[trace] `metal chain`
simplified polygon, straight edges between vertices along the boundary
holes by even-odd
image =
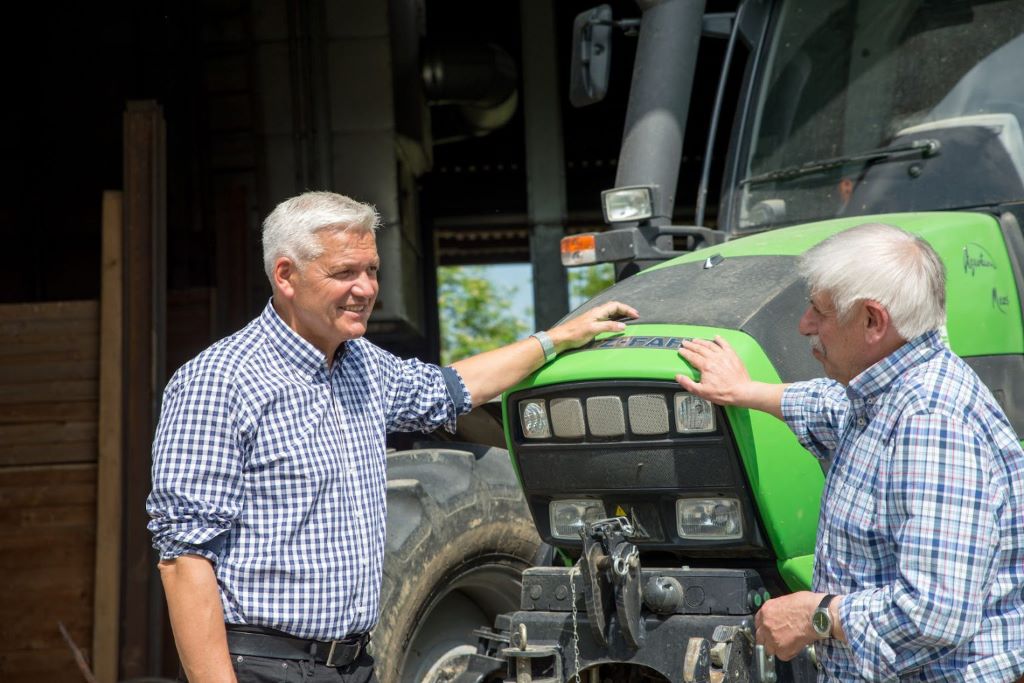
[[[569,580],[571,603],[572,633],[573,641],[573,651],[575,662],[575,683],[581,683],[580,678],[580,657],[578,628],[577,605],[575,583],[574,578],[579,572],[580,561],[576,561],[578,562],[569,570]]]

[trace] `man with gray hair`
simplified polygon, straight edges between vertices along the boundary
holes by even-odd
[[[373,660],[366,652],[367,634],[377,620],[385,535],[385,439],[387,432],[453,429],[457,417],[512,386],[561,351],[581,346],[600,332],[622,331],[624,324],[616,318],[638,316],[634,308],[611,302],[542,333],[445,367],[395,357],[363,338],[378,292],[379,261],[374,234],[379,220],[373,207],[330,192],[310,192],[280,203],[263,223],[264,265],[274,293],[261,315],[243,329],[210,347],[175,373],[167,387],[153,449],[153,489],[147,504],[173,631],[185,675],[192,683],[220,681],[374,681]]]
[[[1024,672],[1024,452],[1006,416],[978,377],[941,339],[945,318],[945,271],[937,253],[922,239],[889,225],[867,224],[834,235],[806,253],[800,267],[810,289],[810,303],[798,326],[829,378],[785,385],[754,382],[724,339],[685,341],[679,352],[700,374],[700,381],[677,375],[684,389],[719,404],[759,409],[784,420],[806,448],[829,465],[822,497],[811,592],[799,592],[769,600],[755,616],[756,638],[769,654],[788,660],[813,642],[826,680],[1012,681]]]

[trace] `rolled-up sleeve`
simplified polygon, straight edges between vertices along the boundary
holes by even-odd
[[[214,372],[192,376],[175,377],[166,389],[153,447],[152,490],[147,501],[147,510],[151,518],[148,526],[161,559],[172,559],[184,554],[200,555],[216,563],[226,537],[241,509],[244,495],[242,485],[242,457],[239,406],[230,383]]]
[[[854,657],[866,680],[892,680],[948,653],[974,636],[980,628],[985,598],[993,580],[999,543],[997,512],[1002,503],[989,478],[990,455],[987,447],[967,425],[949,417],[929,414],[905,417],[892,441],[890,460],[882,465],[880,480],[891,484],[885,498],[889,530],[897,546],[899,570],[895,583],[847,595],[840,605],[840,618]]]
[[[841,429],[849,409],[849,400],[842,385],[832,380],[824,379],[818,379],[809,381],[793,383],[787,386],[783,393],[781,407],[784,420],[804,447],[820,459],[828,459],[837,446]]]
[[[472,397],[461,376],[452,368],[444,368],[414,359],[401,359],[381,350],[379,362],[385,399],[387,427],[388,431],[417,431],[430,432],[442,427],[453,433],[455,429],[457,417],[468,412],[472,407]]]

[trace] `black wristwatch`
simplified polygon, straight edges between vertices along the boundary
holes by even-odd
[[[833,625],[832,617],[829,609],[829,605],[836,596],[829,594],[824,597],[813,613],[811,619],[812,626],[816,634],[823,638],[828,638],[832,637]]]

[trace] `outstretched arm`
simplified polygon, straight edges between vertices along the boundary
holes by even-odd
[[[718,405],[729,405],[760,410],[782,419],[782,397],[787,384],[771,384],[752,381],[742,361],[726,340],[717,335],[714,340],[696,339],[684,341],[680,347],[679,354],[700,373],[700,380],[696,381],[682,374],[676,375],[677,382],[687,391]]]
[[[457,362],[451,365],[461,376],[472,397],[474,407],[486,402],[517,383],[544,364],[545,360],[543,349],[538,341],[531,337],[497,349],[479,354]],[[617,319],[640,317],[635,308],[616,302],[609,302],[588,311],[548,331],[557,353],[580,347],[602,332],[619,332],[625,329],[625,324]]]

